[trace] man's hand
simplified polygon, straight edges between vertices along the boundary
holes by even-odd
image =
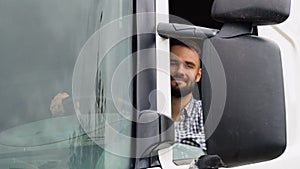
[[[69,96],[69,94],[65,92],[61,92],[63,93],[58,93],[52,100],[51,102],[50,109],[51,112],[53,117],[60,116],[58,115],[63,115],[65,111],[64,110],[63,103],[62,103],[64,99],[68,98]]]

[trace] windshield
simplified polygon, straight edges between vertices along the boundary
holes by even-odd
[[[122,142],[124,148],[114,143],[118,137],[109,131],[112,130],[127,136],[131,135],[130,115],[132,106],[127,105],[132,102],[127,96],[132,92],[130,89],[113,85],[115,71],[120,64],[132,51],[132,39],[126,35],[131,34],[132,24],[131,18],[124,20],[118,18],[132,14],[132,5],[130,0],[117,1],[101,0],[89,0],[85,1],[75,0],[70,1],[66,0],[26,0],[22,1],[10,0],[2,0],[0,4],[0,54],[1,58],[0,67],[0,97],[1,101],[0,124],[0,168],[36,168],[51,169],[61,168],[65,169],[82,168],[86,169],[99,168],[129,168],[130,139]],[[123,64],[127,69],[114,81],[129,81],[132,73],[132,62],[130,60]],[[117,108],[113,102],[112,86],[118,92],[119,100],[114,101],[126,112],[120,116]],[[99,125],[103,120],[111,128],[107,130],[107,125]],[[120,41],[112,43],[111,39],[119,39],[125,37]],[[114,159],[120,163],[113,163]]]

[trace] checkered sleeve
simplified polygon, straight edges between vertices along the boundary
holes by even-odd
[[[200,100],[198,100],[192,99],[190,102],[181,113],[180,118],[181,116],[181,119],[175,127],[175,141],[181,143],[190,145],[200,147],[206,151],[206,147],[204,129],[203,119],[202,104]]]

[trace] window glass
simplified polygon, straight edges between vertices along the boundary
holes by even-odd
[[[122,154],[114,150],[122,146],[114,143],[119,136],[131,136],[131,127],[129,121],[131,110],[130,102],[127,97],[131,91],[129,88],[114,86],[119,98],[115,104],[111,104],[113,99],[112,88],[113,81],[128,81],[131,76],[132,63],[130,59],[123,63],[124,59],[128,57],[132,49],[132,40],[128,35],[132,28],[132,20],[127,17],[126,22],[119,18],[133,13],[131,1],[87,0],[26,0],[22,1],[12,0],[2,0],[0,4],[0,53],[1,57],[0,68],[0,97],[1,101],[0,124],[0,168],[83,168],[87,169],[94,168],[114,168],[129,168],[130,140],[124,138]],[[116,70],[120,64],[127,68],[121,75],[119,79],[113,78]],[[62,103],[55,106],[52,104],[60,93],[62,98],[57,101]],[[100,118],[95,118],[96,114],[101,114]],[[125,112],[120,116],[119,109]],[[117,148],[110,150],[109,146]],[[105,125],[100,125],[103,120]],[[119,41],[115,39],[124,38]],[[61,106],[64,111],[60,111]],[[109,131],[115,131],[115,134]]]

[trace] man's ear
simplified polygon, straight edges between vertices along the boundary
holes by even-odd
[[[202,74],[202,69],[200,67],[199,70],[198,70],[196,75],[195,82],[199,82],[201,78]]]

